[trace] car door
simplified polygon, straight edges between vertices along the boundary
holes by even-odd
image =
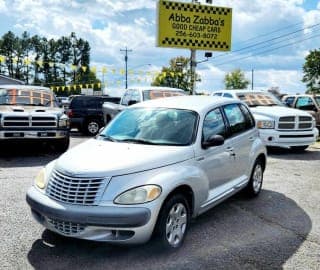
[[[255,122],[253,117],[250,111],[245,105],[236,103],[223,106],[223,112],[227,120],[229,128],[228,138],[227,140],[229,144],[229,151],[233,151],[234,165],[232,172],[232,179],[238,179],[239,184],[249,178],[250,168],[250,155],[253,144],[256,139],[259,135],[257,129],[255,129]]]
[[[209,200],[221,194],[225,190],[218,190],[218,188],[229,181],[232,177],[233,173],[232,174],[234,159],[232,155],[228,150],[228,142],[220,146],[216,146],[205,149],[201,148],[197,154],[196,152],[196,159],[199,163],[199,165],[206,175],[208,179],[209,183]],[[202,127],[202,141],[203,141],[213,135],[217,135],[226,136],[226,126],[224,118],[220,108],[216,108],[207,113],[204,119]]]

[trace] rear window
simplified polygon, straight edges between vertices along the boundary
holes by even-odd
[[[150,100],[167,97],[177,96],[181,96],[186,95],[183,91],[163,90],[158,89],[160,90],[147,90],[143,91],[143,101]]]
[[[248,92],[246,93],[238,93],[236,94],[238,98],[246,103],[249,107],[260,106],[270,106],[274,105],[283,106],[283,104],[276,98],[272,95],[268,93],[258,92]]]
[[[74,97],[71,102],[70,106],[71,110],[73,108],[97,108],[98,106],[99,100],[103,101],[101,100],[103,99],[96,97]],[[101,102],[100,102],[101,104],[103,103]]]

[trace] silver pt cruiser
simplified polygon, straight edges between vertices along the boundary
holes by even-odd
[[[259,136],[253,116],[246,105],[240,101],[218,97],[182,96],[154,100],[134,105],[120,113],[97,137],[73,148],[41,170],[35,180],[35,184],[27,191],[27,200],[35,219],[48,229],[64,236],[117,243],[138,243],[147,242],[153,234],[166,248],[177,248],[182,245],[191,219],[199,215],[242,189],[250,196],[257,196],[262,188],[263,174],[266,164],[266,149]]]

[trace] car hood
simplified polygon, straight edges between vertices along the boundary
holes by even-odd
[[[284,116],[310,116],[310,114],[306,112],[299,110],[291,108],[280,106],[258,106],[256,107],[251,107],[250,109],[256,118],[256,116],[263,116],[270,117],[274,119],[277,119]]]
[[[169,146],[149,145],[126,143],[122,143],[91,139],[66,152],[58,159],[55,165],[55,169],[67,174],[77,176],[88,176],[88,175],[96,177],[101,176],[115,176],[129,174],[157,168],[184,161],[194,157],[193,146]]]
[[[61,108],[55,107],[34,106],[30,106],[14,105],[0,105],[0,113],[44,113],[60,114],[64,111]]]

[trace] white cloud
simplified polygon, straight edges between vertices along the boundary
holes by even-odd
[[[7,12],[7,9],[5,0],[0,0],[0,13],[4,13]]]
[[[129,55],[129,67],[137,66],[149,63],[154,65],[154,69],[161,69],[161,66],[167,66],[171,58],[181,55],[189,57],[189,50],[159,48],[155,48],[156,28],[156,0],[116,0],[48,0],[44,1],[24,0],[8,1],[0,0],[0,13],[3,17],[2,23],[11,20],[7,25],[3,24],[1,32],[18,31],[17,35],[26,30],[32,34],[36,34],[50,38],[57,38],[63,35],[68,35],[72,32],[89,41],[91,48],[91,61],[97,65],[124,67],[123,54],[119,49],[126,47],[133,50]],[[304,0],[257,0],[253,1],[241,0],[215,0],[213,5],[233,7],[233,49],[238,49],[300,28],[320,22],[320,2],[318,2],[317,10],[306,11],[303,6]],[[319,48],[320,37],[286,48],[241,60],[222,66],[215,66],[215,64],[232,59],[249,55],[248,52],[241,51],[232,58],[232,54],[227,56],[211,60],[210,64],[199,65],[198,70],[202,78],[202,82],[198,83],[198,89],[215,89],[223,87],[223,78],[225,73],[237,67],[246,70],[256,69],[256,79],[258,84],[265,86],[278,86],[282,89],[294,89],[294,93],[304,87],[301,83],[301,68],[304,62],[304,58],[310,49]],[[272,35],[252,39],[244,44],[240,42],[284,27],[289,27],[284,31],[280,31]],[[93,26],[96,21],[102,22],[98,30]],[[315,27],[310,35],[320,34]],[[302,33],[296,34],[300,39],[304,37]],[[254,46],[249,53],[257,52]],[[11,10],[9,15],[5,9]],[[214,55],[221,55],[215,52]]]

